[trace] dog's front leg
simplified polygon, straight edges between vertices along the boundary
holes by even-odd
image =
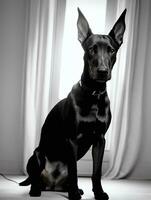
[[[77,145],[76,140],[69,139],[68,144],[68,153],[67,151],[68,155],[68,176],[69,190],[68,188],[69,198],[71,200],[77,200],[81,199],[80,191],[79,191],[78,187],[77,170],[77,147],[78,149]]]
[[[100,200],[107,200],[109,199],[108,195],[104,192],[101,184],[102,167],[102,164],[103,158],[105,146],[105,140],[104,135],[100,135],[97,140],[93,145],[92,150],[93,166],[92,182],[93,190],[95,198],[95,199]]]

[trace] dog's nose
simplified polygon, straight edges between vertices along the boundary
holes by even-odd
[[[103,74],[107,74],[108,72],[107,67],[98,67],[97,70],[97,72]]]

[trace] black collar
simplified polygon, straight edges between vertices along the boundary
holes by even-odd
[[[106,86],[105,84],[104,88],[95,90],[86,86],[84,83],[83,85],[80,79],[79,83],[80,87],[89,94],[97,98],[97,99],[101,98],[99,97],[103,95],[106,93]]]

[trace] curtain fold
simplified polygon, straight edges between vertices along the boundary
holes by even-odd
[[[135,0],[119,0],[117,6],[117,16],[119,16],[122,11],[127,7],[126,24],[126,30],[124,38],[124,42],[121,48],[119,56],[117,62],[117,66],[114,66],[115,70],[116,71],[112,72],[117,74],[116,78],[115,83],[112,88],[111,97],[112,95],[112,111],[113,117],[111,127],[111,146],[110,153],[109,168],[104,177],[113,178],[122,178],[133,177],[133,173],[137,170],[137,166],[141,148],[142,132],[143,131],[142,126],[145,120],[142,120],[143,108],[143,101],[144,75],[146,55],[147,40],[149,39],[147,36],[148,23],[150,10],[150,1],[145,1],[143,6],[143,1]],[[143,7],[146,7],[146,12],[142,11]],[[143,20],[144,17],[144,24],[140,24]],[[139,174],[136,173],[136,176],[139,177]]]
[[[25,88],[24,117],[24,156],[23,154],[24,172],[28,160],[39,141],[41,128],[46,116],[48,113],[52,104],[51,100],[52,92],[52,88],[57,87],[58,82],[56,83],[53,78],[54,71],[58,69],[60,65],[61,47],[62,43],[63,27],[65,11],[65,0],[30,0],[29,8],[28,27],[27,39],[26,60],[26,69]],[[59,37],[59,43],[57,42]],[[60,26],[58,27],[58,23]]]
[[[149,103],[145,94],[148,94],[149,89],[147,85],[149,78],[146,80],[145,76],[147,75],[145,69],[149,72],[149,61],[145,61],[149,58],[148,50],[151,49],[151,45],[149,35],[150,16],[151,0],[142,1],[144,0],[117,0],[116,11],[117,9],[116,16],[118,17],[126,7],[127,8],[126,23],[126,31],[124,37],[124,42],[119,52],[116,64],[114,67],[111,83],[112,87],[111,94],[112,123],[111,124],[111,146],[110,153],[109,168],[104,177],[113,178],[123,178],[132,176],[139,177],[141,163],[140,155],[145,155],[141,152],[141,148],[146,149],[143,151],[148,153],[148,149],[143,147],[141,143],[146,144],[149,137],[148,130],[145,126],[150,127],[149,117],[150,115],[147,110],[149,108]],[[46,116],[51,108],[56,102],[58,100],[61,52],[62,46],[62,41],[66,0],[30,0],[29,10],[27,42],[26,57],[26,72],[24,94],[25,92],[24,113],[24,156],[23,154],[24,172],[28,160],[39,141],[41,128]],[[143,108],[146,101],[148,107]],[[145,162],[146,162],[148,157],[146,155]],[[145,129],[145,135],[142,134]],[[145,68],[146,62],[148,66]]]

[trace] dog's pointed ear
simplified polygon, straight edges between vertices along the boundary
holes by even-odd
[[[78,14],[79,14],[77,23],[78,33],[78,39],[81,43],[85,42],[83,41],[88,38],[92,33],[92,32],[86,19],[78,7]]]
[[[119,47],[123,42],[123,38],[126,26],[125,23],[125,17],[127,9],[125,9],[119,18],[114,25],[112,29],[109,34],[112,38],[118,45]]]

